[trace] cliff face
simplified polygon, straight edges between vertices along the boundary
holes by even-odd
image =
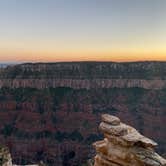
[[[2,79],[7,78],[35,78],[33,79],[41,78],[39,79],[43,78],[71,79],[90,79],[94,78],[99,79],[148,79],[162,79],[160,80],[166,79],[166,62],[138,62],[124,63],[102,62],[70,62],[68,63],[46,63],[24,64],[12,66],[10,66],[6,68],[1,70],[1,76],[0,76]]]
[[[103,114],[102,117],[102,121],[99,127],[100,129],[104,134],[105,138],[103,141],[99,141],[93,144],[96,148],[97,154],[95,157],[95,162],[94,166],[166,166],[166,160],[160,156],[154,151],[154,147],[157,146],[157,143],[142,135],[135,129],[132,127],[125,124],[121,122],[119,118],[112,116],[108,114]]]
[[[1,69],[0,74],[0,87],[4,87],[17,88],[22,87],[41,88],[39,89],[53,87],[51,88],[62,87],[68,87],[78,89],[83,88],[87,89],[96,88],[112,88],[116,87],[119,88],[123,88],[138,87],[148,89],[159,89],[166,88],[166,63],[158,62],[146,62],[124,63],[112,63],[92,62],[81,63],[64,63],[42,64],[25,64],[8,67],[4,69]]]
[[[148,63],[127,63],[123,64],[113,63],[68,63],[46,64],[26,64],[13,66],[2,70],[0,76],[0,133],[0,143],[7,145],[10,149],[14,163],[21,164],[37,163],[41,160],[50,165],[56,166],[67,166],[80,165],[90,158],[94,155],[94,151],[91,145],[94,141],[98,140],[102,137],[97,128],[100,122],[100,116],[103,112],[115,115],[119,117],[125,122],[135,127],[145,135],[156,140],[159,144],[158,152],[162,154],[166,152],[166,129],[164,124],[166,120],[165,111],[166,104],[165,102],[166,96],[165,85],[159,82],[165,81],[165,63],[158,63],[150,62]],[[141,84],[142,80],[145,80],[145,83]],[[114,86],[120,88],[113,88]]]
[[[154,79],[155,80],[136,79],[33,79],[19,79],[15,78],[17,79],[1,79],[0,82],[0,88],[4,87],[15,88],[25,88],[27,87],[41,89],[49,88],[64,87],[69,87],[75,89],[87,89],[110,88],[130,88],[135,87],[147,89],[165,89],[166,87],[166,80]]]

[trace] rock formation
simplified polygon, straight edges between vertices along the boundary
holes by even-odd
[[[8,148],[3,146],[1,146],[0,149],[0,166],[20,166],[18,165],[14,165],[12,164],[12,160],[11,155]],[[40,165],[23,165],[26,166],[40,166]],[[45,165],[41,163],[41,165],[42,166],[43,166]]]
[[[112,116],[108,114],[103,114],[102,117],[102,121],[100,124],[99,128],[104,135],[105,136],[104,140],[94,143],[95,149],[96,147],[97,154],[95,157],[95,162],[94,166],[166,166],[166,160],[160,156],[156,153],[155,154],[154,147],[158,144],[156,143],[150,139],[140,134],[136,129],[121,122],[119,118]]]
[[[8,148],[2,146],[1,148],[0,146],[0,166],[12,166],[12,161],[10,153],[8,149]]]

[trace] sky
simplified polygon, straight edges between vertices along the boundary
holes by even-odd
[[[166,0],[0,0],[0,62],[47,62],[70,61],[134,61],[153,60],[166,61]]]

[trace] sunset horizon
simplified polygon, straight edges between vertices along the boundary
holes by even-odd
[[[50,0],[47,1],[41,0],[32,1],[34,0],[25,1],[17,0],[0,0],[0,62],[48,62],[71,61],[114,61],[118,62],[139,61],[166,61],[166,19],[166,1],[162,0],[157,1],[153,0],[149,1],[145,1],[119,0],[105,0],[101,2],[100,0],[94,0],[90,1],[86,0],[72,0],[68,1]]]

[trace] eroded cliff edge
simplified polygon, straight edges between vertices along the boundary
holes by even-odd
[[[50,63],[24,64],[12,66],[7,67],[0,70],[0,88],[3,87],[17,88],[24,87],[22,88],[28,87],[41,89],[50,87],[54,88],[59,87],[68,87],[76,89],[82,89],[105,88],[126,88],[137,87],[147,89],[161,89],[166,88],[166,63],[162,62],[142,62],[124,63],[102,62],[73,62],[69,63]]]
[[[136,129],[121,122],[119,118],[112,116],[108,114],[103,114],[102,117],[102,121],[100,124],[99,128],[104,135],[104,140],[94,143],[95,149],[96,147],[97,154],[95,157],[95,162],[94,166],[166,166],[166,160],[160,156],[154,151],[154,147],[158,145],[156,143],[150,139],[140,134]]]

